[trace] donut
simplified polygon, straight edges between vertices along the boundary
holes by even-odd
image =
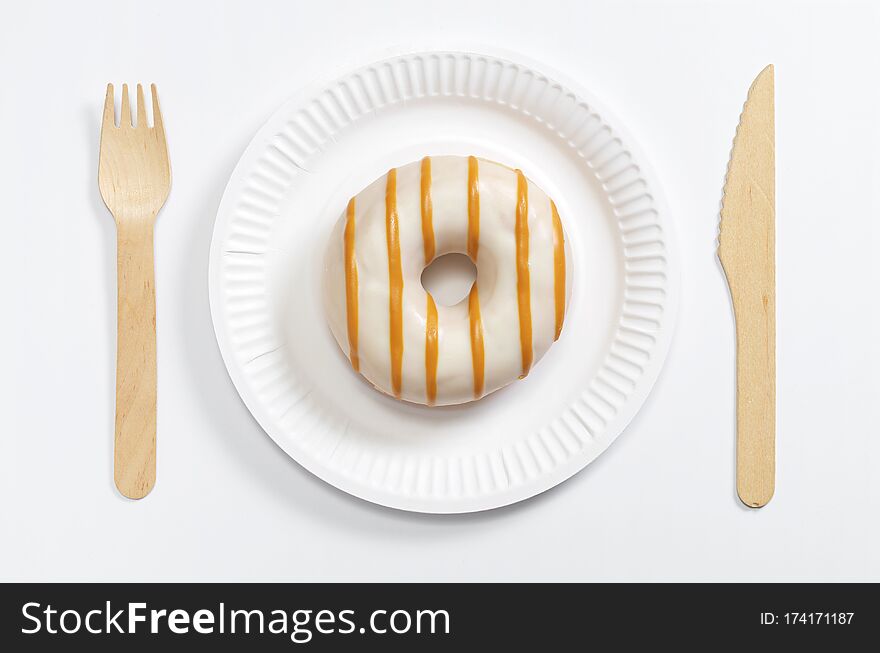
[[[379,390],[398,399],[431,406],[458,404],[479,399],[518,379],[524,378],[560,336],[571,291],[571,256],[563,225],[554,202],[519,170],[472,156],[439,156],[426,158],[391,170],[351,198],[332,231],[324,259],[324,301],[330,330],[352,367]],[[435,258],[448,253],[466,253],[477,267],[477,278],[466,299],[453,306],[439,306],[421,284],[421,273]]]

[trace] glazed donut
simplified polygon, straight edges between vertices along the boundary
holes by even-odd
[[[330,330],[353,367],[378,389],[397,398],[425,405],[451,405],[478,399],[526,375],[560,335],[571,288],[571,256],[560,217],[552,200],[520,171],[477,157],[442,156],[426,158],[390,171],[353,197],[331,233],[324,264],[324,297]],[[438,306],[421,284],[421,273],[432,260],[447,253],[466,253],[477,267],[477,279],[466,299],[453,306]]]

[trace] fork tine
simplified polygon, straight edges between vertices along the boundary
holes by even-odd
[[[161,137],[164,141],[165,136],[163,123],[159,103],[156,85],[151,83],[152,106],[153,112],[153,124],[154,128],[161,132]]]
[[[159,103],[157,89],[155,84],[151,84],[152,105],[153,111],[153,121],[154,127],[161,131],[164,138],[164,128]]]
[[[131,126],[131,112],[129,100],[128,84],[123,84],[121,107],[121,112],[119,124],[120,127]]]
[[[148,127],[147,116],[145,106],[144,94],[142,85],[138,82],[137,87],[137,102],[136,125],[138,129],[147,129]]]
[[[112,83],[107,85],[106,95],[102,120],[102,130],[109,127],[115,127],[114,106],[114,91]]]

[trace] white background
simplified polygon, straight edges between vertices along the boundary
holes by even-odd
[[[867,2],[457,2],[300,2],[6,2],[0,10],[0,190],[5,203],[0,268],[0,580],[880,580],[880,402],[877,293],[878,203],[878,11]],[[535,499],[490,513],[438,518],[389,510],[350,497],[309,475],[270,441],[241,403],[226,373],[213,335],[207,299],[207,259],[215,212],[232,167],[259,126],[288,96],[327,71],[377,58],[386,47],[454,47],[462,42],[519,51],[576,79],[609,106],[640,143],[663,185],[678,232],[683,274],[678,330],[662,378],[635,421],[604,455],[573,479]],[[112,482],[115,330],[115,229],[98,193],[96,178],[100,114],[105,84],[156,82],[160,90],[175,182],[156,229],[159,374],[159,479],[153,494],[139,503],[120,498]],[[751,79],[769,62],[777,64],[778,470],[776,498],[760,512],[741,508],[734,494],[733,319],[714,244],[722,183],[737,119]]]

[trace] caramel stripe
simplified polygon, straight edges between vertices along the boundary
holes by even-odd
[[[431,172],[431,162],[430,157],[424,157],[421,162],[421,173],[420,177],[421,187],[421,214],[425,265],[429,264],[433,259],[435,255],[435,242],[433,226],[433,210],[431,192],[431,185],[432,181]]]
[[[395,396],[399,398],[401,394],[401,381],[403,350],[403,332],[402,309],[403,280],[399,236],[399,225],[397,209],[396,177],[396,169],[391,169],[387,174],[386,197],[386,234],[389,270],[389,298],[391,377],[392,390]]]
[[[431,295],[426,293],[427,299],[427,309],[425,351],[426,385],[426,397],[429,405],[433,405],[436,401],[437,387],[438,343],[438,317],[436,305]]]
[[[515,223],[516,257],[517,286],[522,365],[522,373],[520,378],[527,376],[531,368],[533,355],[530,297],[529,250],[528,205],[528,188],[526,179],[520,170],[516,170],[517,182],[516,218]]]
[[[474,387],[474,397],[479,399],[482,395],[484,388],[484,368],[485,362],[483,336],[483,332],[477,283],[475,281],[470,292],[468,304]],[[468,232],[467,253],[476,265],[479,247],[479,231],[480,209],[479,180],[478,159],[471,155],[468,159]]]
[[[344,235],[345,282],[346,300],[347,328],[351,363],[355,371],[359,371],[358,344],[358,278],[357,263],[355,253],[355,199],[353,198],[348,202]]]
[[[431,295],[426,292],[427,300],[425,342],[425,360],[426,398],[429,405],[433,405],[436,400],[437,389],[438,341],[438,317],[436,305]],[[430,157],[424,157],[421,162],[421,215],[425,265],[429,264],[435,256],[435,240],[433,226],[433,212],[431,192],[431,162]]]
[[[483,333],[477,284],[475,281],[469,295],[469,315],[472,356],[474,389],[474,399],[482,397],[484,387],[484,352]]]
[[[478,159],[471,155],[468,159],[468,230],[467,253],[475,264],[478,255],[479,243],[480,215],[479,181]]]
[[[555,203],[551,200],[551,207],[553,230],[554,262],[554,283],[555,305],[555,332],[554,341],[559,338],[563,325],[565,309],[566,269],[564,243],[564,234],[558,212]]]

